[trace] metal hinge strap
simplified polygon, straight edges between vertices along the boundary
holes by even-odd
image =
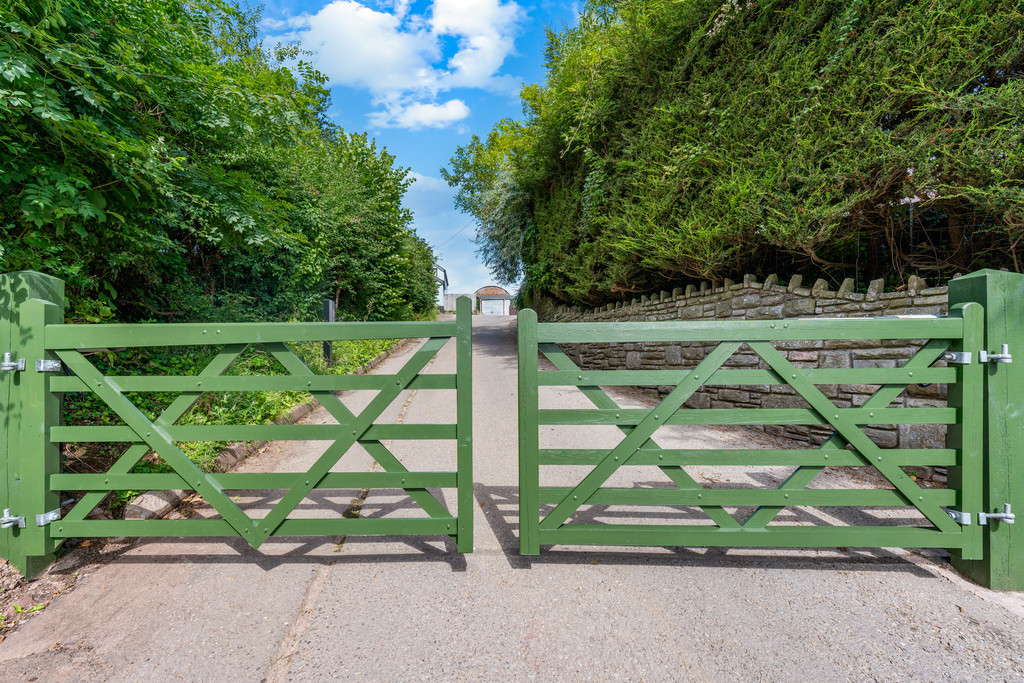
[[[60,510],[59,508],[48,512],[36,515],[36,526],[42,526],[61,519]]]
[[[42,360],[37,360],[35,364],[35,368],[37,372],[61,372],[63,368],[60,360],[54,360],[44,359]]]
[[[959,364],[968,365],[972,363],[973,359],[971,352],[958,352],[946,351],[940,359],[952,364]]]
[[[968,512],[964,512],[957,510],[945,509],[946,513],[956,522],[964,526],[968,526],[972,524],[972,514]]]

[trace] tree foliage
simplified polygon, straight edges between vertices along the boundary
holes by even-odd
[[[337,298],[342,316],[375,319],[405,317],[432,305],[435,294],[431,249],[410,230],[411,216],[401,205],[409,173],[364,135],[350,135],[328,123],[326,79],[303,60],[301,48],[291,45],[267,49],[257,37],[260,15],[223,0],[13,0],[0,6],[0,266],[3,270],[38,269],[65,279],[74,319],[282,318],[313,315],[323,297]]]
[[[454,155],[445,178],[459,190],[457,205],[473,213],[481,225],[481,254],[504,281],[525,277],[527,284],[567,301],[595,303],[693,279],[718,279],[748,272],[818,275],[831,279],[885,277],[895,284],[913,272],[937,279],[985,266],[1022,270],[1024,225],[1024,5],[1010,0],[761,0],[612,0],[590,2],[576,26],[548,36],[546,83],[523,87],[524,121],[500,123],[486,140],[474,139]]]

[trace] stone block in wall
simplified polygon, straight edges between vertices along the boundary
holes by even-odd
[[[820,354],[816,351],[791,351],[787,354],[789,361],[801,361],[805,362],[810,361],[817,363]]]
[[[831,399],[835,399],[841,396],[839,385],[817,385],[818,390],[824,395]]]
[[[848,385],[842,385],[843,390],[852,394],[865,394],[869,395],[874,393],[878,389],[878,385],[856,384],[852,384]]]
[[[709,409],[711,406],[711,395],[705,391],[700,391],[689,398],[684,404],[684,408],[695,409]]]
[[[782,313],[783,317],[792,317],[813,315],[815,311],[815,300],[811,298],[795,298],[787,301],[783,304]]]
[[[909,397],[931,398],[944,398],[947,394],[947,388],[945,384],[940,384],[934,383],[926,385],[908,385],[906,392]]]
[[[809,406],[803,398],[795,394],[789,394],[774,393],[765,395],[762,399],[761,404],[763,408],[770,409],[808,408]]]
[[[929,306],[933,306],[945,308],[948,304],[948,295],[944,293],[940,295],[926,296],[920,296],[914,297],[913,301],[914,307]]]
[[[681,349],[681,354],[684,359],[697,361],[701,360],[708,354],[708,349],[704,348],[701,346],[688,346]]]
[[[896,347],[868,348],[855,349],[851,352],[855,363],[857,360],[880,359],[906,359],[911,357],[917,350],[917,349],[901,345]]]
[[[784,317],[783,305],[777,305],[775,306],[762,306],[746,311],[746,318],[752,320],[763,320],[778,319]]]
[[[755,292],[734,297],[732,300],[732,304],[734,308],[750,308],[758,306],[762,304],[762,297],[760,293]]]
[[[896,360],[878,359],[853,359],[853,368],[893,368],[897,366]]]
[[[860,348],[864,346],[864,343],[860,340],[845,340],[841,339],[835,340],[829,340],[825,343],[823,343],[823,347],[827,345],[827,348],[835,350],[844,349]]]
[[[819,355],[820,363],[819,367],[826,369],[840,369],[852,367],[851,356],[849,351],[824,351]]]
[[[755,367],[763,362],[760,357],[754,354],[736,353],[724,365],[728,367]]]
[[[641,364],[641,353],[638,351],[626,351],[626,369],[639,369]]]
[[[720,400],[742,403],[746,403],[750,401],[750,392],[741,390],[724,388],[719,389],[718,396]]]
[[[667,365],[674,366],[678,366],[682,365],[682,350],[680,346],[676,345],[671,345],[666,350],[665,361]]]
[[[823,348],[824,342],[820,340],[782,340],[772,344],[780,351],[789,351],[812,350]]]
[[[945,448],[946,425],[899,425],[898,433],[899,447],[912,449],[923,448]]]
[[[866,435],[878,446],[884,448],[897,448],[899,441],[898,432],[894,429],[883,429],[868,427],[863,430]]]
[[[788,425],[783,427],[783,435],[788,438],[799,440],[807,440],[810,434],[810,430],[807,426],[799,425]]]

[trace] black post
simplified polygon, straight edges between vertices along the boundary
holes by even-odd
[[[336,313],[334,300],[330,299],[323,299],[324,321],[334,323]],[[332,341],[323,341],[323,355],[325,363],[329,366],[332,364]]]

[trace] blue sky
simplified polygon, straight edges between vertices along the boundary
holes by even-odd
[[[492,282],[491,276],[475,255],[475,226],[469,216],[454,211],[451,190],[438,176],[457,146],[465,144],[473,133],[483,137],[501,117],[520,118],[519,86],[543,80],[544,26],[558,29],[577,20],[578,3],[544,0],[441,0],[414,2],[410,0],[265,0],[263,31],[267,43],[298,40],[313,53],[312,62],[329,77],[333,98],[330,114],[339,125],[351,132],[367,131],[397,159],[397,164],[410,168],[416,180],[406,196],[406,205],[415,213],[414,228],[434,247],[439,262],[448,272],[452,292],[468,293]]]

